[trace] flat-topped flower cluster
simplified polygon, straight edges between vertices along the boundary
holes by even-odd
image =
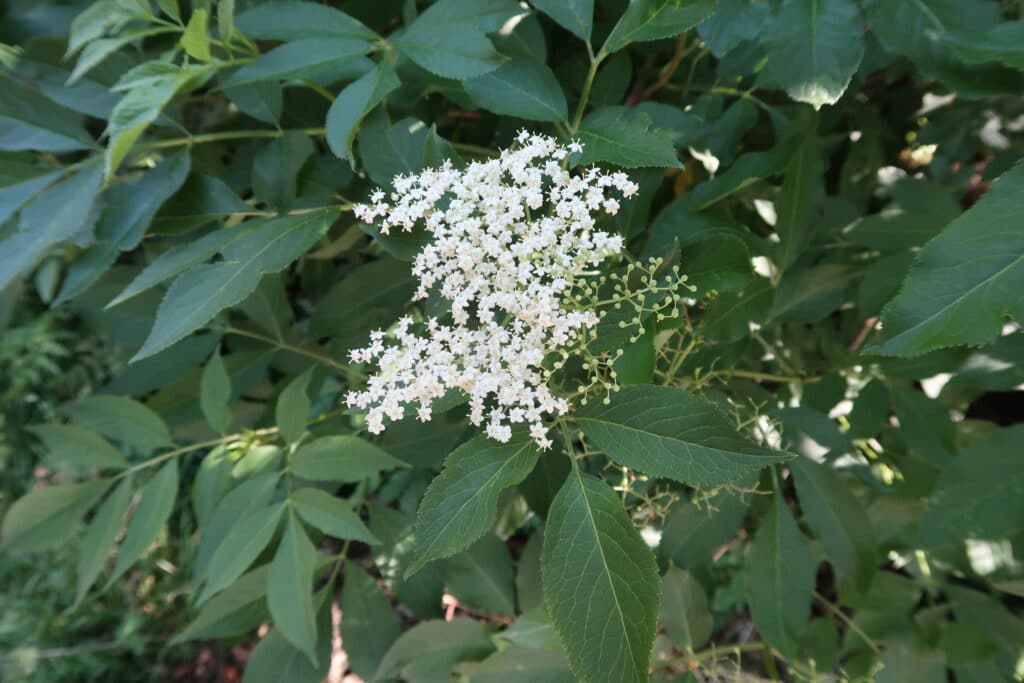
[[[370,204],[357,206],[354,214],[363,221],[376,224],[382,234],[423,226],[433,238],[414,259],[413,272],[420,282],[415,297],[442,296],[452,315],[418,322],[404,316],[390,332],[372,332],[369,345],[351,352],[353,363],[375,363],[380,370],[369,378],[365,390],[349,392],[348,405],[367,410],[367,427],[372,434],[383,431],[385,418],[398,421],[413,407],[421,420],[430,420],[432,404],[454,388],[469,396],[469,418],[474,425],[485,425],[488,436],[504,443],[511,438],[512,425],[526,423],[534,440],[543,448],[550,447],[543,418],[565,414],[570,405],[547,387],[551,371],[543,364],[549,353],[572,345],[599,322],[598,313],[575,305],[570,293],[606,258],[623,250],[622,237],[597,228],[595,216],[619,211],[619,197],[631,197],[639,188],[624,174],[588,169],[574,175],[566,171],[568,156],[582,150],[579,144],[560,145],[554,138],[522,132],[515,145],[492,160],[474,162],[459,170],[450,163],[394,179],[392,193],[374,192]]]

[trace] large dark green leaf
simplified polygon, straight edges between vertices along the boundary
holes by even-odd
[[[613,394],[608,405],[597,401],[581,408],[574,416],[590,439],[619,464],[652,476],[673,478],[681,482],[711,487],[725,483],[779,461],[789,459],[792,455],[755,445],[737,432],[735,424],[715,406],[706,400],[675,388],[654,386],[631,386]]]
[[[689,650],[697,650],[712,637],[713,617],[708,608],[706,595],[703,586],[687,572],[671,566],[662,579],[662,599],[660,611],[660,621],[669,637],[677,644]]]
[[[365,526],[350,502],[313,487],[306,487],[293,492],[290,499],[292,505],[303,520],[327,534],[337,538],[357,541],[369,544],[376,544],[380,542]]]
[[[551,17],[554,21],[580,38],[586,41],[590,41],[593,23],[594,4],[593,0],[534,0],[531,4],[537,9]]]
[[[566,121],[568,117],[567,103],[561,86],[551,69],[545,65],[524,57],[514,57],[496,69],[480,76],[466,80],[463,84],[466,91],[477,104],[495,113],[531,120],[544,121]]]
[[[267,579],[267,602],[277,630],[282,635],[293,645],[305,654],[313,665],[317,665],[316,644],[318,638],[312,591],[312,584],[316,551],[296,517],[290,514],[285,527],[285,531],[270,567]]]
[[[284,216],[268,221],[221,249],[225,261],[195,267],[178,278],[169,289],[157,311],[156,319],[145,343],[133,360],[139,360],[162,350],[203,326],[224,308],[239,303],[255,289],[263,274],[277,272],[306,252],[327,231],[335,216],[333,209],[296,215]]]
[[[360,123],[367,113],[378,104],[391,92],[401,85],[389,62],[383,60],[376,68],[347,86],[340,92],[328,111],[326,123],[326,139],[331,149],[339,158],[351,160],[354,169],[354,159],[352,153],[353,143]]]
[[[625,107],[605,107],[592,113],[584,120],[577,136],[585,148],[578,163],[585,164],[604,162],[628,168],[647,167],[645,166],[682,168],[673,148],[673,136],[672,132],[651,128],[651,119],[646,113]]]
[[[632,0],[612,30],[605,43],[603,50],[610,53],[621,49],[631,43],[674,37],[692,28],[710,15],[715,7],[715,0]]]
[[[299,477],[315,481],[356,482],[380,472],[407,466],[403,461],[398,460],[376,446],[362,439],[347,435],[334,435],[320,438],[305,444],[296,451],[291,460],[291,471]]]
[[[600,480],[577,471],[570,474],[548,512],[542,557],[545,601],[574,672],[585,680],[627,682],[646,682],[657,620],[660,598],[655,560],[623,507],[619,496]]]
[[[452,667],[458,661],[481,659],[493,651],[494,647],[483,624],[461,616],[449,622],[441,621],[424,621],[402,634],[394,643],[383,658],[373,680],[388,680],[398,677],[410,683],[431,683],[450,680]]]
[[[95,147],[95,142],[82,125],[79,117],[75,113],[60,106],[43,95],[7,75],[0,75],[0,90],[5,94],[0,100],[0,150],[30,150],[60,152],[91,149]]]
[[[979,345],[993,340],[999,333],[1007,317],[1024,318],[1024,298],[1018,295],[1024,288],[1024,231],[1020,230],[1019,199],[1024,190],[1024,165],[1019,165],[1002,176],[981,200],[923,247],[900,292],[883,310],[881,338],[868,350],[880,354],[907,357],[954,345]]]
[[[449,592],[461,603],[469,607],[487,612],[512,616],[516,611],[513,562],[504,543],[491,533],[479,539],[466,550],[444,560],[441,566],[441,573]]]
[[[417,561],[409,568],[408,573],[415,572],[427,562],[452,555],[468,547],[492,526],[497,516],[498,495],[504,490],[524,480],[534,467],[540,452],[532,440],[522,435],[508,444],[500,444],[482,436],[469,441],[452,452],[445,460],[444,471],[434,479],[424,496],[418,511],[415,530]]]
[[[401,633],[401,625],[388,599],[374,578],[353,561],[345,564],[344,585],[341,598],[341,609],[344,616],[341,625],[341,631],[351,670],[365,680],[371,680],[384,656]]]
[[[299,0],[287,0],[262,3],[238,15],[235,19],[235,26],[248,37],[254,39],[290,41],[316,36],[354,38],[372,41],[378,37],[375,33],[353,17],[337,9],[316,2]]]
[[[311,80],[327,83],[362,74],[367,69],[362,57],[372,50],[372,43],[362,39],[343,37],[308,37],[288,42],[262,55],[252,62],[242,67],[223,83],[225,87],[236,87],[242,85],[267,81],[294,80]]]

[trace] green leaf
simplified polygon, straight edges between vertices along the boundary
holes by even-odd
[[[106,479],[73,484],[37,487],[14,502],[7,511],[0,528],[0,550],[14,554],[40,551],[58,547],[70,539],[76,532],[77,523],[85,513],[103,494],[110,485],[112,480]]]
[[[749,335],[751,322],[761,324],[766,318],[775,291],[767,278],[755,277],[752,282],[740,291],[726,294],[715,299],[706,306],[706,314],[701,327],[703,333],[708,339],[722,343],[735,342]]]
[[[940,402],[927,396],[919,391],[902,387],[892,386],[889,391],[893,408],[900,425],[900,433],[908,447],[922,458],[936,465],[944,465],[951,460],[956,449],[956,431],[950,417],[949,410]]]
[[[219,349],[211,357],[205,367],[201,378],[199,399],[202,412],[208,424],[216,431],[222,434],[226,432],[232,420],[232,415],[229,405],[232,393],[231,381],[221,355]]]
[[[819,321],[838,309],[844,302],[847,292],[859,273],[855,268],[844,264],[829,263],[788,270],[777,285],[770,313],[770,317],[775,319],[810,323]]]
[[[234,582],[252,564],[268,545],[278,526],[284,507],[282,502],[258,510],[241,519],[237,519],[234,525],[213,554],[205,573],[206,582],[197,602],[201,604]]]
[[[772,8],[770,4],[755,0],[719,0],[712,16],[697,27],[699,34],[714,55],[720,58],[744,42],[756,39],[769,18]]]
[[[177,459],[171,459],[156,473],[139,493],[139,500],[128,524],[125,537],[121,545],[113,571],[107,582],[106,587],[111,585],[141,557],[160,536],[173,510],[179,486]]]
[[[594,5],[593,0],[534,0],[530,3],[538,10],[547,15],[561,26],[585,41],[589,41],[591,37],[593,21]]]
[[[962,542],[966,539],[995,540],[1011,537],[1024,529],[1024,471],[1020,466],[1020,440],[1024,434],[1024,426],[1016,425],[996,431],[986,439],[974,443],[942,470],[932,495],[918,525],[918,542],[925,547],[933,547]]]
[[[789,268],[802,254],[812,240],[815,224],[815,215],[825,195],[823,180],[824,171],[817,131],[817,117],[813,117],[805,136],[787,168],[780,196],[776,206],[777,218],[775,229],[782,243],[778,266],[782,270]]]
[[[625,387],[613,394],[608,405],[598,402],[582,407],[574,416],[589,439],[619,464],[655,477],[668,477],[684,483],[710,487],[722,484],[794,456],[755,445],[738,433],[732,420],[707,400],[675,388],[648,385]]]
[[[223,309],[241,302],[257,287],[263,274],[280,271],[303,254],[326,232],[336,215],[332,209],[296,215],[284,216],[267,221],[221,248],[224,261],[195,267],[182,275],[172,284],[157,311],[155,322],[146,341],[132,360],[140,360],[166,348],[204,325]]]
[[[401,626],[398,618],[392,609],[390,602],[374,578],[353,561],[345,563],[344,583],[340,605],[343,616],[341,624],[341,634],[349,659],[349,668],[363,680],[372,680],[384,656],[401,633]]]
[[[445,560],[442,566],[442,575],[450,593],[461,603],[473,608],[487,612],[511,616],[515,614],[515,596],[514,571],[511,558],[504,543],[492,534],[487,534],[474,543],[466,550]]]
[[[706,295],[711,290],[721,293],[736,291],[744,287],[750,280],[753,274],[749,249],[744,241],[737,236],[722,232],[707,237],[690,245],[683,250],[682,261],[689,284],[697,288],[697,293]]]
[[[430,561],[450,556],[470,546],[492,527],[497,517],[498,496],[502,491],[523,481],[532,470],[540,454],[535,443],[523,434],[507,444],[501,444],[482,436],[473,439],[460,446],[446,458],[443,471],[433,481],[424,495],[418,511],[415,528],[417,560],[407,569],[407,574],[413,573]]]
[[[519,486],[520,491],[530,508],[541,518],[546,518],[551,503],[561,488],[570,470],[570,464],[567,458],[552,457],[548,456],[539,457],[536,464],[531,472]]]
[[[309,416],[310,402],[308,395],[308,389],[313,370],[310,368],[292,380],[279,395],[276,406],[276,420],[280,433],[288,444],[297,443],[305,433],[306,423]]]
[[[17,230],[0,242],[0,290],[5,289],[15,278],[32,269],[53,244],[71,239],[82,233],[88,234],[95,216],[94,209],[102,177],[99,166],[92,164],[58,182],[39,194],[21,209]]]
[[[210,48],[209,21],[208,10],[201,8],[194,9],[180,41],[181,46],[189,56],[200,61],[208,61],[212,58]]]
[[[269,81],[312,80],[323,83],[331,83],[344,78],[360,75],[365,71],[365,61],[361,58],[372,50],[373,44],[363,39],[344,37],[309,37],[288,42],[269,51],[242,67],[224,82],[224,87],[236,87],[240,85]]]
[[[467,678],[469,683],[505,683],[509,681],[530,681],[534,683],[575,683],[576,679],[570,670],[564,654],[558,651],[528,648],[513,644],[492,655],[479,663],[465,664],[459,669]]]
[[[313,574],[316,551],[295,516],[289,514],[284,534],[270,567],[268,577],[267,598],[269,609],[277,631],[309,658],[311,664],[317,665],[316,647],[317,633],[312,591]]]
[[[157,4],[163,13],[180,23],[181,19],[180,9],[178,4],[178,0],[157,0]],[[218,0],[218,5],[223,4],[223,0]]]
[[[665,522],[657,554],[664,564],[670,562],[683,569],[698,571],[710,566],[717,550],[737,533],[747,512],[752,494],[743,494],[739,490],[748,490],[756,484],[756,476],[750,476],[736,483],[736,488],[724,488],[716,495],[706,500],[692,501],[679,501],[673,505]]]
[[[878,213],[866,216],[855,224],[845,235],[850,241],[883,251],[900,253],[909,248],[920,246],[938,234],[954,219],[960,215],[961,209],[955,197],[945,188],[931,181],[917,178],[908,178],[897,183],[888,190],[894,202]]]
[[[660,620],[668,636],[678,645],[688,650],[697,650],[710,639],[713,628],[713,618],[708,608],[705,591],[701,584],[688,573],[673,566],[666,573],[662,579],[662,596],[660,612]]]
[[[416,283],[407,264],[387,257],[362,265],[340,280],[320,299],[310,321],[310,332],[317,337],[331,336],[336,348],[345,352],[354,346],[364,344],[369,333],[393,320],[395,311],[401,309],[410,301],[416,290]]]
[[[963,61],[969,64],[980,64],[988,62],[999,62],[1018,69],[1024,69],[1024,22],[1018,20],[996,24],[983,33],[972,32],[947,36],[946,41]]]
[[[618,495],[600,480],[573,469],[551,506],[545,527],[542,566],[545,602],[573,670],[581,679],[646,683],[660,601],[657,568],[654,558],[627,514]]]
[[[579,163],[583,165],[604,162],[628,168],[650,167],[663,167],[682,168],[673,148],[674,133],[658,129],[650,129],[651,119],[646,113],[625,107],[604,107],[591,113],[583,122],[578,137],[584,148]]]
[[[56,180],[63,173],[59,167],[34,163],[24,154],[3,154],[0,158],[0,224],[4,223],[35,195]]]
[[[402,467],[408,467],[405,463],[391,456],[376,446],[356,437],[348,435],[334,435],[319,438],[300,447],[293,456],[291,462],[291,470],[296,476],[315,481],[348,482],[357,482],[380,472]]]
[[[164,204],[159,214],[153,221],[154,230],[166,233],[179,233],[194,229],[236,212],[246,212],[251,210],[251,206],[242,201],[222,180],[193,172],[188,178],[180,190]],[[215,232],[225,236],[238,233],[234,230],[219,230]],[[245,224],[241,232],[256,222],[252,221]]]
[[[161,417],[145,405],[126,396],[104,395],[87,396],[73,404],[62,407],[60,411],[77,423],[111,438],[146,452],[162,447],[173,445],[168,427]]]
[[[863,505],[839,476],[827,467],[805,458],[797,458],[787,463],[794,479],[801,508],[807,523],[821,543],[828,557],[840,574],[855,581],[859,586],[865,588],[869,585],[877,563],[877,550],[872,524]]]
[[[60,152],[95,149],[96,145],[93,139],[81,124],[81,117],[7,75],[0,73],[0,90],[5,94],[0,100],[0,150],[16,151],[25,150]]]
[[[252,169],[252,188],[255,196],[280,211],[286,210],[296,198],[298,187],[298,175],[315,150],[311,139],[303,131],[288,131],[266,144],[255,156]]]
[[[109,32],[117,32],[137,15],[137,10],[126,3],[122,3],[115,0],[99,0],[77,15],[71,23],[69,39],[66,56],[74,55],[86,43],[101,37]]]
[[[907,357],[954,345],[980,345],[991,341],[998,336],[1007,317],[1024,320],[1024,299],[1018,295],[1024,288],[1024,231],[1019,230],[1019,198],[1024,190],[1024,165],[1018,165],[1000,178],[986,195],[935,238],[924,245],[900,292],[883,310],[881,336],[867,351],[884,355]]]
[[[208,601],[195,619],[175,635],[170,644],[175,644],[192,640],[229,637],[251,631],[270,618],[266,604],[267,577],[270,565],[264,565],[245,574],[226,589]]]
[[[409,683],[433,683],[450,680],[452,667],[458,661],[482,659],[495,649],[489,637],[487,629],[483,624],[464,617],[460,617],[449,621],[424,621],[411,628],[399,637],[384,656],[373,680],[388,680],[398,677]]]
[[[817,110],[824,104],[834,104],[842,96],[859,66],[864,53],[863,22],[856,0],[784,0],[777,15],[764,32],[768,60],[765,69],[766,76],[783,87],[793,99],[810,104]]]
[[[327,534],[336,538],[356,541],[372,545],[381,543],[365,526],[359,516],[352,508],[350,502],[313,487],[306,487],[293,492],[290,498],[291,504],[302,518],[308,523]]]
[[[417,17],[407,29],[393,44],[407,57],[426,70],[443,77],[462,80],[482,75],[500,66],[506,60],[494,48],[485,34],[497,31],[507,19],[522,13],[521,7],[510,0],[438,0]],[[456,34],[458,39],[451,39]]]
[[[795,657],[798,639],[808,619],[814,584],[816,564],[812,551],[800,532],[793,517],[780,492],[773,494],[773,502],[751,545],[748,565],[751,569],[747,575],[748,600],[754,623],[764,640],[786,657]]]
[[[76,572],[77,578],[75,605],[79,604],[100,574],[115,544],[117,537],[124,525],[125,519],[132,496],[132,483],[130,478],[126,478],[118,485],[99,508],[90,523],[80,545]]]
[[[463,86],[468,94],[478,105],[495,113],[529,120],[557,122],[568,120],[567,104],[561,85],[549,67],[527,58],[513,57],[496,69],[481,76],[464,81]]]
[[[315,664],[310,662],[306,655],[294,646],[275,628],[259,641],[250,654],[242,683],[321,683],[330,667],[332,651],[332,638],[318,638]],[[328,589],[319,592],[314,601],[317,606],[316,619],[316,629],[321,633],[332,633],[332,600],[328,598]]]
[[[384,59],[371,71],[345,87],[338,95],[328,111],[326,122],[326,137],[328,144],[335,155],[342,159],[350,159],[354,169],[355,163],[352,151],[355,137],[362,119],[390,93],[398,88],[401,84],[390,63]]]
[[[195,566],[194,575],[200,578],[205,575],[213,557],[240,520],[247,519],[268,505],[275,495],[280,476],[279,472],[270,472],[247,479],[223,496],[201,528],[201,540]]]
[[[634,42],[642,42],[674,37],[689,30],[711,15],[715,8],[715,0],[632,0],[612,30],[603,47],[603,51],[609,53],[615,52]]]
[[[315,36],[357,38],[371,41],[378,38],[377,34],[355,19],[337,9],[313,1],[275,1],[263,3],[244,12],[236,17],[234,26],[251,39],[291,41]]]
[[[48,452],[46,458],[47,463],[67,464],[76,467],[95,467],[103,469],[111,468],[118,469],[126,467],[128,462],[125,456],[109,442],[101,436],[90,430],[76,425],[51,424],[31,425],[27,429],[41,440]]]
[[[78,82],[87,74],[109,57],[122,48],[128,45],[152,36],[178,32],[178,28],[162,27],[150,27],[133,29],[121,32],[117,36],[92,41],[85,46],[80,55],[72,72],[67,80],[67,85],[72,85]]]

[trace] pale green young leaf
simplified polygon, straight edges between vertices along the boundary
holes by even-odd
[[[606,40],[603,50],[608,53],[615,52],[634,42],[642,42],[674,37],[689,30],[711,15],[715,7],[715,0],[632,0]]]
[[[430,561],[452,555],[468,547],[492,527],[497,516],[498,496],[502,491],[523,481],[532,470],[540,454],[535,443],[524,434],[519,434],[517,438],[505,445],[481,436],[473,439],[457,448],[446,458],[443,471],[433,481],[425,493],[417,514],[415,531],[416,541],[416,562],[406,571],[410,575]]]
[[[354,140],[360,123],[367,113],[376,106],[391,92],[400,87],[400,82],[391,65],[387,60],[382,60],[374,69],[347,86],[340,92],[328,111],[326,122],[326,139],[332,151],[341,159],[349,158],[354,169],[355,161],[352,152]]]
[[[542,568],[545,602],[574,672],[581,679],[637,683],[646,682],[656,627],[660,600],[656,562],[624,508],[618,495],[600,480],[573,469],[551,506],[545,528]]]
[[[267,597],[268,606],[276,628],[290,643],[306,654],[311,664],[317,665],[316,647],[317,633],[312,591],[313,574],[316,551],[299,522],[294,515],[289,514],[284,533],[268,572]]]
[[[344,617],[341,624],[341,636],[346,645],[351,670],[364,680],[372,680],[384,656],[401,633],[401,625],[387,597],[381,589],[376,580],[356,563],[348,560],[345,565],[343,587],[340,606]]]
[[[277,503],[258,510],[245,517],[236,520],[234,525],[218,546],[211,559],[205,573],[205,585],[197,601],[200,605],[229,586],[248,569],[269,543],[277,528],[284,509],[284,503]]]
[[[603,162],[627,168],[652,167],[663,167],[682,168],[673,146],[673,132],[651,128],[651,119],[646,113],[625,107],[614,106],[602,108],[592,113],[584,120],[577,136],[584,147],[579,164],[589,164]]]
[[[115,488],[99,508],[91,521],[80,546],[76,573],[77,579],[75,605],[80,603],[101,572],[115,544],[118,535],[124,526],[133,488],[131,478],[126,478]]]
[[[465,617],[459,617],[449,621],[423,621],[402,634],[385,654],[373,680],[388,680],[398,677],[410,683],[428,683],[451,680],[453,664],[463,660],[478,660],[493,652],[494,646],[484,624]]]
[[[65,58],[73,55],[86,44],[105,35],[109,32],[116,32],[135,17],[137,13],[130,5],[113,0],[99,0],[86,8],[75,17],[70,26],[70,35]]]
[[[547,15],[561,26],[586,42],[590,40],[593,26],[594,0],[534,0],[530,3],[539,11]]]
[[[765,30],[765,41],[768,59],[764,75],[783,87],[793,99],[810,104],[817,109],[826,104],[835,104],[845,91],[864,54],[864,28],[859,6],[854,0],[784,0],[777,15]]]
[[[555,122],[568,120],[568,109],[563,89],[551,69],[546,65],[527,58],[513,57],[496,69],[480,76],[464,81],[463,86],[468,94],[478,105],[495,113],[530,120]]]
[[[756,445],[737,432],[734,422],[712,403],[685,391],[670,387],[644,385],[627,387],[612,395],[608,406],[599,400],[580,408],[575,417],[589,439],[619,464],[652,476],[671,478],[681,482],[709,487],[729,482],[773,463],[789,459],[792,455]]]
[[[146,452],[162,447],[174,445],[169,430],[163,419],[147,406],[126,396],[100,394],[87,397],[76,402],[62,407],[61,411],[76,423],[98,432],[110,438]]]
[[[200,61],[209,61],[211,57],[209,27],[209,12],[203,8],[198,8],[193,10],[192,14],[180,40],[181,46],[189,56]]]
[[[309,416],[310,404],[308,389],[313,369],[311,368],[292,379],[278,397],[275,416],[280,433],[289,444],[299,441],[305,431],[306,422]]]
[[[179,484],[177,459],[171,459],[158,471],[140,491],[138,501],[128,524],[125,537],[120,547],[114,568],[106,584],[108,588],[141,557],[159,537],[164,529],[173,510]]]
[[[702,585],[689,573],[672,565],[661,580],[662,596],[659,619],[667,634],[676,644],[688,650],[698,650],[710,639],[713,628],[713,617],[708,608],[706,593]]]
[[[46,462],[56,464],[65,464],[74,467],[95,467],[103,469],[119,469],[127,466],[128,462],[125,455],[100,435],[86,428],[72,424],[66,425],[54,423],[28,426],[28,430],[40,439],[47,451]]]
[[[798,639],[809,617],[811,599],[814,588],[816,561],[809,545],[802,535],[781,493],[776,492],[769,510],[755,536],[750,551],[748,563],[752,569],[747,576],[748,600],[753,621],[764,640],[786,657],[795,657]]]
[[[909,357],[953,345],[981,345],[996,338],[1007,318],[1024,319],[1024,299],[1018,295],[1024,288],[1024,231],[1019,229],[1019,199],[1024,189],[1024,165],[1018,165],[1002,176],[975,205],[924,246],[899,293],[884,309],[881,317],[882,329],[879,339],[866,350],[878,354]]]
[[[162,350],[203,326],[223,309],[240,302],[257,287],[262,274],[280,271],[303,254],[327,231],[336,216],[334,211],[327,210],[276,218],[265,222],[220,249],[225,261],[196,267],[180,276],[171,286],[157,310],[156,319],[145,343],[132,360],[139,360]]]
[[[314,527],[335,538],[356,541],[372,545],[381,543],[366,527],[349,501],[334,496],[320,489],[308,487],[295,490],[290,497],[290,503],[302,519]]]
[[[216,431],[222,434],[226,432],[232,420],[232,414],[230,408],[231,390],[231,381],[219,350],[211,356],[207,363],[202,374],[200,385],[200,406],[207,423]]]
[[[323,83],[329,83],[345,78],[361,75],[366,69],[365,60],[361,59],[373,48],[371,43],[363,39],[343,37],[309,37],[288,42],[263,54],[252,62],[243,66],[223,83],[225,88],[266,81],[311,80]]]
[[[334,435],[320,438],[305,444],[296,451],[291,460],[291,472],[297,476],[313,481],[356,482],[380,472],[409,466],[379,448],[357,437],[346,435]]]
[[[23,553],[40,551],[58,547],[70,539],[75,533],[78,522],[86,512],[103,494],[111,484],[110,478],[82,483],[38,487],[14,502],[7,511],[0,526],[0,550],[6,553]]]
[[[217,0],[217,27],[218,33],[222,41],[227,45],[231,46],[235,32],[235,0]]]
[[[806,458],[797,458],[787,463],[794,479],[801,508],[806,522],[821,543],[830,561],[843,576],[853,580],[860,586],[865,587],[870,583],[877,562],[877,548],[871,521],[863,505],[840,476],[824,465],[816,463]]]

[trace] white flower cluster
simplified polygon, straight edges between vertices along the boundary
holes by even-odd
[[[575,308],[569,294],[585,275],[609,255],[623,250],[622,237],[596,229],[595,213],[615,214],[620,207],[613,190],[628,198],[639,190],[624,174],[589,169],[574,177],[563,168],[569,155],[582,150],[579,144],[559,145],[555,139],[523,132],[513,147],[502,152],[498,158],[469,164],[460,171],[447,162],[441,167],[393,179],[394,193],[374,192],[369,205],[357,206],[354,214],[363,221],[378,224],[382,234],[423,225],[433,238],[414,259],[413,272],[419,281],[417,300],[435,292],[450,304],[451,321],[432,319],[416,325],[411,317],[401,318],[388,339],[383,331],[372,332],[369,346],[351,352],[354,363],[376,363],[380,371],[369,378],[365,390],[348,393],[348,405],[368,410],[367,425],[371,434],[383,431],[385,418],[400,420],[408,407],[417,407],[420,420],[430,420],[432,403],[454,388],[469,396],[470,420],[477,425],[485,424],[488,436],[504,443],[511,438],[513,424],[528,423],[531,436],[543,449],[550,446],[542,418],[563,415],[569,402],[554,395],[546,384],[550,374],[543,365],[546,355],[571,344],[600,320],[596,312]]]

